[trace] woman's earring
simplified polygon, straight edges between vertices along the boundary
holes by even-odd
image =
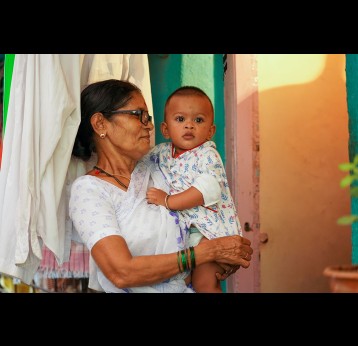
[[[101,139],[104,139],[106,135],[107,134],[101,133],[100,136]]]

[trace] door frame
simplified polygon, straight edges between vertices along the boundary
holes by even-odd
[[[226,169],[229,183],[242,228],[243,236],[250,240],[254,251],[249,269],[241,269],[227,280],[227,292],[253,293],[260,292],[260,275],[259,234],[260,230],[259,211],[259,134],[257,70],[257,60],[255,54],[226,54],[227,67],[224,80],[225,108],[225,121]]]

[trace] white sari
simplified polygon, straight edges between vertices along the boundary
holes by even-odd
[[[179,228],[179,220],[176,213],[170,212],[164,207],[146,203],[146,192],[149,187],[153,186],[169,191],[160,172],[148,161],[144,160],[138,163],[132,174],[130,183],[126,192],[107,182],[92,176],[84,176],[79,178],[74,182],[71,190],[70,207],[70,216],[81,238],[90,250],[97,241],[109,235],[121,235],[126,241],[132,256],[139,256],[169,253],[173,253],[186,247],[188,236],[187,230]],[[125,292],[180,293],[193,291],[185,285],[184,279],[189,273],[182,273],[164,282],[143,287],[135,287],[120,289],[114,286],[103,274],[91,257],[90,262],[90,272],[89,287],[100,291],[124,293]]]

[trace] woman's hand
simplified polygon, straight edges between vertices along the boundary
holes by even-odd
[[[212,245],[215,249],[216,254],[215,259],[216,262],[224,263],[231,266],[248,268],[250,264],[251,258],[253,251],[250,240],[238,235],[228,236],[211,239],[210,241],[203,244],[204,245],[208,243]],[[229,271],[229,268],[225,267],[225,271]],[[237,270],[239,268],[234,268],[233,270]]]

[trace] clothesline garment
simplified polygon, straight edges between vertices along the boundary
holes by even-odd
[[[68,168],[65,185],[66,199],[66,232],[72,235],[71,249],[63,264],[59,265],[52,251],[50,250],[44,245],[42,251],[42,259],[36,275],[37,278],[89,278],[89,252],[85,245],[83,244],[68,215],[68,208],[70,196],[70,191],[72,183],[77,177],[85,175],[93,167],[96,162],[96,156],[94,153],[90,160],[86,162],[75,157],[72,157]]]
[[[81,90],[92,83],[108,79],[128,80],[136,85],[141,89],[147,105],[149,113],[153,115],[152,108],[152,103],[149,68],[147,54],[80,54],[81,78]],[[66,253],[65,260],[69,257],[68,261],[60,266],[54,263],[54,256],[49,253],[47,248],[43,249],[46,256],[42,259],[38,273],[41,276],[48,275],[62,277],[71,277],[71,275],[78,275],[83,269],[87,268],[87,271],[83,271],[83,277],[88,277],[88,263],[80,263],[81,261],[88,261],[88,249],[82,245],[83,253],[81,256],[81,246],[76,246],[76,270],[69,269],[69,263],[73,263],[73,253]],[[66,203],[66,234],[72,234],[72,240],[78,242],[82,242],[75,229],[68,215],[68,205],[71,185],[76,178],[83,175],[93,167],[97,161],[97,156],[93,153],[91,158],[87,163],[72,156],[66,178],[66,184],[65,189],[67,202]],[[151,132],[151,142],[154,146],[154,131]]]
[[[37,273],[40,278],[87,278],[89,275],[89,251],[83,243],[72,241],[69,260],[65,262],[61,265],[58,264],[56,259],[53,253],[45,246],[43,246],[42,253],[43,258],[38,269]]]
[[[24,55],[18,54],[15,58],[8,112],[6,133],[3,143],[2,165],[0,175],[0,272],[16,277],[27,283],[31,282],[41,260],[43,243],[53,252],[59,265],[69,260],[71,236],[76,241],[76,234],[68,217],[68,193],[74,177],[67,172],[67,168],[78,173],[87,168],[86,164],[70,160],[73,144],[80,120],[80,99],[81,83],[92,83],[101,73],[102,79],[114,78],[121,79],[122,75],[112,73],[120,70],[113,63],[115,55],[94,55],[91,64],[87,64],[90,79],[86,82],[86,73],[81,74],[81,67],[87,55],[71,54],[58,55],[54,54]],[[132,78],[133,82],[141,87],[144,95],[150,94],[150,82],[147,55],[122,55],[127,72],[123,77]],[[106,73],[93,72],[96,66],[107,69]],[[149,110],[151,110],[151,97],[145,96]],[[107,61],[107,65],[102,62]]]
[[[2,136],[0,133],[0,168],[1,170],[1,166],[2,154]]]
[[[33,54],[26,55],[18,54],[15,58],[8,110],[6,133],[3,142],[2,166],[0,172],[0,272],[14,276],[29,284],[32,280],[41,260],[42,241],[53,252],[61,263],[69,251],[71,236],[65,232],[66,199],[63,187],[74,141],[80,120],[80,55]]]

